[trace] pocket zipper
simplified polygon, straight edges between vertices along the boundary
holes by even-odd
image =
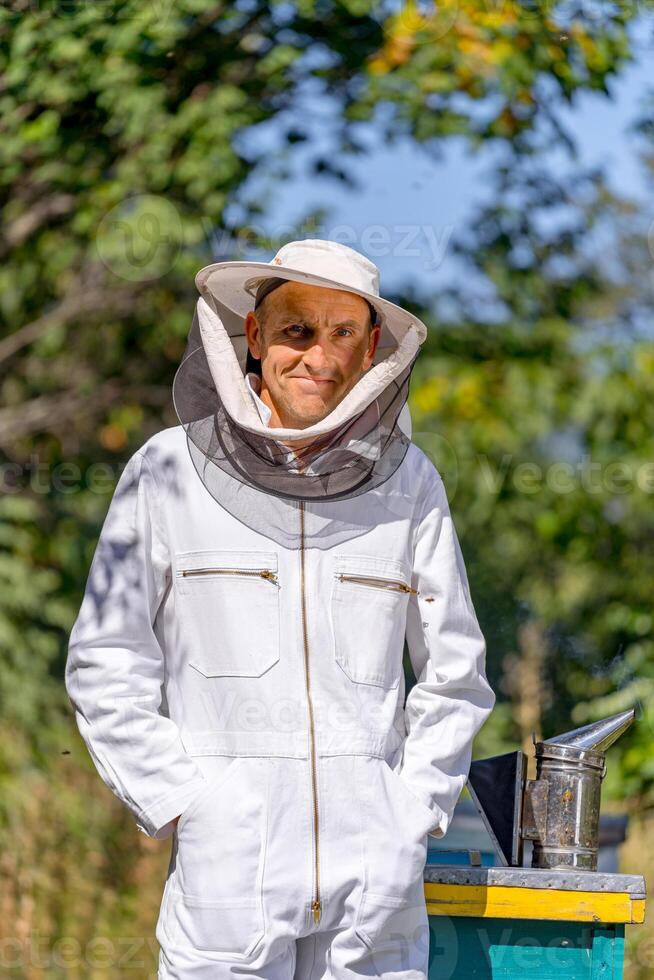
[[[198,568],[196,569],[188,569],[182,570],[182,576],[217,574],[231,574],[251,576],[256,576],[272,582],[278,584],[277,574],[271,570],[267,569],[236,569],[214,568]]]
[[[346,581],[354,582],[380,588],[388,588],[393,591],[397,591],[414,594],[418,594],[418,590],[407,585],[403,582],[380,578],[341,573],[336,576],[341,582]]]

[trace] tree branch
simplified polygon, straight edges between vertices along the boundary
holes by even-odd
[[[43,225],[52,219],[64,216],[73,211],[77,200],[73,194],[58,193],[42,198],[20,215],[5,228],[0,246],[0,257],[4,257],[11,249],[19,246],[38,230]]]
[[[146,385],[140,386],[124,385],[114,379],[101,384],[92,395],[82,395],[73,391],[67,391],[53,395],[41,396],[13,407],[0,410],[0,445],[5,446],[39,432],[56,432],[82,415],[87,419],[98,415],[114,405],[131,400],[157,407],[165,407],[171,398],[168,386]]]
[[[121,291],[105,287],[84,288],[65,298],[51,310],[32,322],[23,326],[0,341],[0,365],[22,348],[31,344],[47,333],[53,326],[65,323],[85,312],[110,309],[113,315],[126,316],[134,309],[135,291],[133,287],[128,291]]]

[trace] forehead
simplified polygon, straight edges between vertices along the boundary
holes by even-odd
[[[358,320],[365,326],[369,317],[369,310],[367,302],[364,298],[348,291],[322,287],[311,284],[289,281],[276,289],[266,298],[269,302],[268,309],[280,315],[292,314],[299,315],[327,316],[331,319],[346,317]]]

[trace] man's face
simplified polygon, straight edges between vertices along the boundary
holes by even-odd
[[[249,312],[244,324],[250,352],[261,361],[262,380],[260,397],[271,410],[270,427],[306,428],[327,416],[372,365],[381,330],[380,326],[370,328],[370,312],[367,302],[361,297],[347,291],[288,281],[266,296],[256,312]]]

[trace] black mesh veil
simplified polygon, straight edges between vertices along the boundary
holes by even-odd
[[[260,420],[250,393],[244,387],[244,331],[233,323],[228,331],[218,313],[201,297],[197,304],[183,359],[173,381],[174,408],[186,432],[191,459],[208,492],[232,515],[256,531],[289,546],[298,546],[298,508],[303,501],[305,528],[315,544],[326,545],[366,530],[360,519],[350,522],[347,501],[382,485],[399,469],[410,444],[410,438],[397,421],[407,400],[412,369],[420,349],[419,344],[406,345],[399,358],[397,349],[381,353],[375,387],[368,386],[360,398],[354,397],[355,410],[352,414],[333,411],[307,446],[298,445],[307,430],[270,429]],[[362,379],[348,394],[356,394]],[[284,432],[284,441],[276,437]]]

